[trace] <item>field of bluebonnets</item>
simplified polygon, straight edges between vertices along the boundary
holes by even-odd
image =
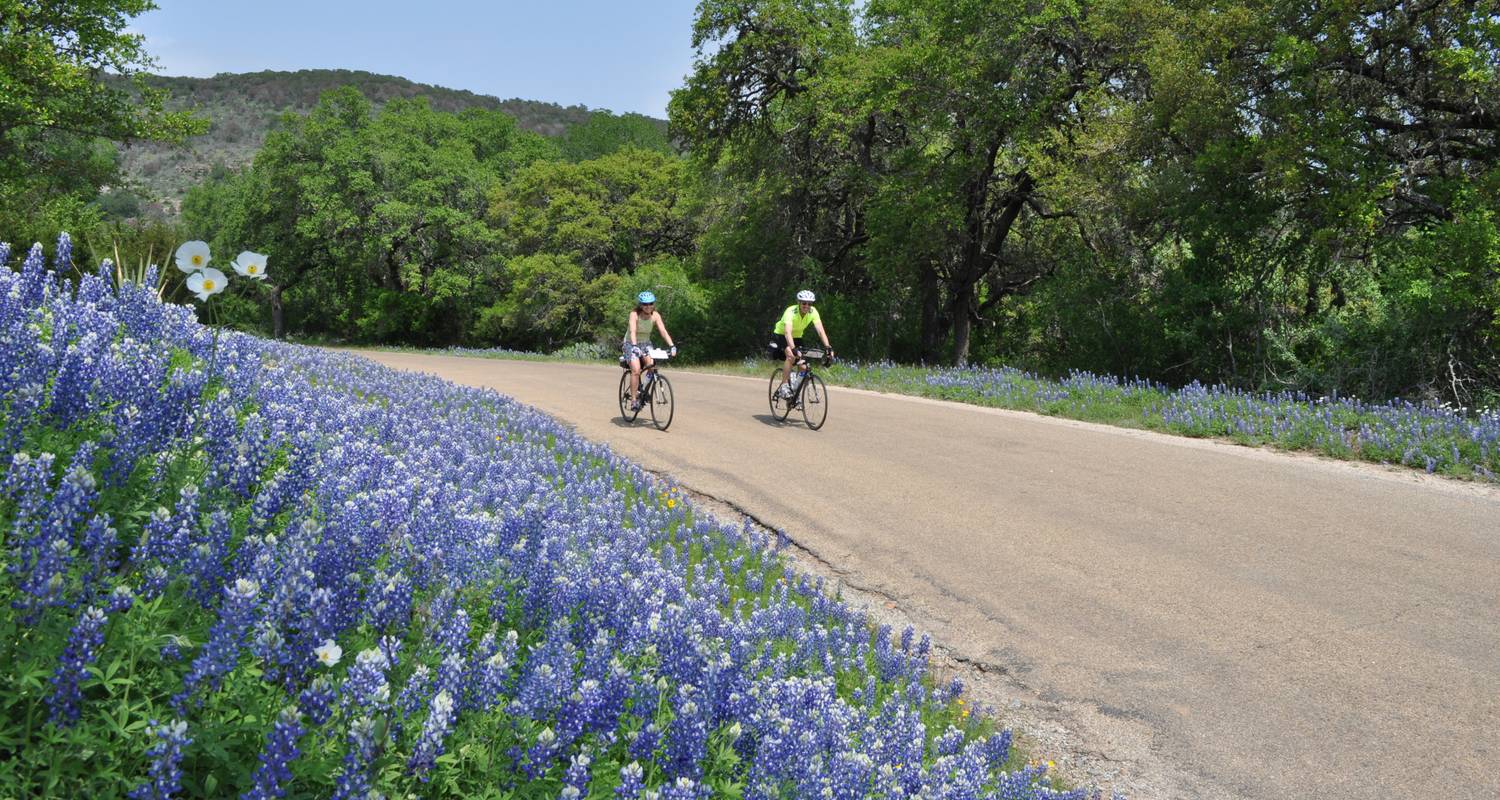
[[[1408,466],[1432,473],[1500,482],[1500,410],[1468,410],[1403,401],[1372,403],[1353,398],[1315,397],[1299,392],[1252,392],[1222,385],[1206,386],[1196,383],[1176,389],[1157,382],[1075,372],[1058,381],[1012,367],[933,367],[875,363],[840,362],[820,372],[834,385],[913,395],[1161,431],[1195,437],[1218,437],[1246,444],[1315,452],[1338,458]],[[550,357],[511,350],[448,348],[444,353],[476,357],[532,359]],[[706,369],[759,376],[772,369],[764,360],[748,359],[744,363],[712,365]],[[588,349],[575,347],[550,356],[563,359],[587,359]]]
[[[226,333],[219,335],[139,285],[114,288],[105,272],[70,283],[48,268],[35,247],[19,272],[0,270],[0,536],[0,797],[597,797],[1037,798],[1062,796],[1045,767],[1019,764],[1008,734],[968,711],[957,683],[938,686],[927,672],[927,639],[880,628],[784,567],[773,542],[704,519],[671,488],[536,412],[497,394],[385,369],[362,359]]]

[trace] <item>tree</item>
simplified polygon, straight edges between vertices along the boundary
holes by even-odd
[[[586,161],[609,155],[627,147],[667,154],[673,153],[673,148],[666,134],[665,126],[661,122],[639,114],[629,113],[617,116],[606,111],[596,111],[586,121],[569,127],[560,140],[563,156],[571,161]]]
[[[273,268],[267,281],[273,334],[285,335],[289,304],[305,312],[298,321],[304,330],[363,340],[445,345],[463,339],[471,329],[474,315],[508,288],[503,265],[505,238],[487,219],[491,196],[504,179],[537,158],[557,157],[557,149],[537,135],[520,130],[512,118],[500,112],[473,109],[457,114],[434,112],[425,99],[390,101],[378,114],[355,88],[331,90],[308,115],[286,114],[247,171],[194,190],[183,207],[188,226],[223,247],[250,247],[266,253]]]
[[[519,171],[493,194],[490,212],[493,223],[507,230],[516,253],[524,255],[547,253],[566,255],[583,268],[587,280],[605,273],[630,273],[641,263],[662,255],[685,256],[694,251],[697,228],[684,184],[684,163],[676,156],[628,147],[602,157],[578,163],[539,161]]]
[[[794,188],[784,194],[801,254],[849,286],[867,247],[886,272],[914,271],[922,308],[920,323],[923,356],[933,358],[943,332],[951,331],[953,361],[967,362],[972,324],[1006,296],[1026,290],[1048,273],[1045,264],[1008,258],[1004,248],[1025,214],[1054,215],[1044,202],[1047,165],[1062,131],[1085,112],[1084,94],[1111,76],[1107,50],[1090,36],[1087,6],[1066,2],[996,3],[979,0],[887,0],[867,4],[857,29],[849,5],[835,2],[726,1],[701,4],[694,43],[701,54],[686,87],[672,97],[672,123],[705,161],[733,176],[735,149],[754,175],[776,174]],[[871,213],[888,223],[872,229]]]
[[[207,128],[205,122],[185,113],[169,113],[162,108],[166,94],[137,82],[132,92],[102,80],[106,74],[135,75],[151,65],[142,36],[126,32],[130,20],[156,6],[149,0],[99,0],[87,3],[38,2],[34,0],[0,0],[0,223],[12,225],[39,213],[47,204],[64,197],[92,198],[100,188],[119,174],[112,147],[99,145],[99,141],[122,142],[144,139],[176,141]]]

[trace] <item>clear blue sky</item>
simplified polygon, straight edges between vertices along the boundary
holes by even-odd
[[[144,35],[163,75],[208,77],[220,72],[338,68],[364,70],[478,93],[664,117],[670,90],[681,85],[691,66],[690,34],[696,0],[534,0],[530,2],[463,0],[364,0],[158,0],[159,9],[136,18],[131,29]]]

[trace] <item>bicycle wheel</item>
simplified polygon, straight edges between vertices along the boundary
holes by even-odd
[[[651,414],[653,423],[657,429],[665,431],[672,422],[674,411],[674,397],[671,385],[665,376],[658,374],[652,384],[650,395]]]
[[[772,373],[769,386],[768,396],[771,413],[777,420],[784,421],[791,411],[791,403],[785,398],[781,397],[779,390],[783,383],[783,367],[777,367]]]
[[[618,395],[618,399],[621,416],[626,422],[633,422],[640,413],[638,409],[631,409],[630,385],[631,371],[625,370],[622,375]]]
[[[828,409],[828,401],[826,385],[817,375],[809,374],[800,388],[800,405],[803,417],[809,428],[816,430],[820,429],[826,420]]]

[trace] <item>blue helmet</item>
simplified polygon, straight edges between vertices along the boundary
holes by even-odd
[[[643,291],[638,294],[637,299],[639,304],[653,304],[657,301],[655,295],[650,291]]]

